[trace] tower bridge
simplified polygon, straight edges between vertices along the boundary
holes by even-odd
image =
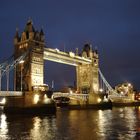
[[[5,92],[5,96],[14,96],[12,91],[8,93],[9,87],[9,78],[8,73],[9,75],[10,70],[14,69],[14,88],[15,96],[25,96],[26,101],[28,105],[34,104],[32,100],[36,93],[36,87],[41,87],[43,93],[44,93],[42,87],[44,87],[44,61],[47,60],[74,66],[76,67],[76,81],[77,79],[76,89],[78,94],[67,94],[57,93],[52,97],[65,96],[69,96],[70,98],[74,98],[78,100],[88,100],[88,104],[96,103],[97,101],[98,94],[101,93],[100,88],[104,88],[104,92],[108,94],[110,99],[113,96],[117,97],[121,97],[110,85],[106,80],[99,68],[99,58],[97,50],[93,49],[90,44],[85,44],[82,51],[80,55],[76,52],[77,53],[71,52],[65,52],[55,49],[49,48],[45,46],[45,38],[43,30],[41,28],[40,32],[35,29],[32,23],[32,21],[28,21],[23,32],[22,32],[20,36],[17,30],[14,39],[14,44],[15,48],[13,58],[3,63],[0,64],[0,90],[1,90],[2,76],[6,75],[7,79],[7,91],[1,91],[0,92],[0,96],[3,96]],[[41,96],[43,95],[43,98],[47,98],[42,93]],[[40,90],[39,93],[40,95]]]
[[[76,68],[77,89],[79,93],[86,93],[84,94],[93,93],[97,93],[99,88],[98,69],[99,66],[98,61],[98,52],[95,50],[93,50],[91,45],[87,44],[84,47],[81,53],[81,55],[70,52],[67,53],[56,49],[49,48],[45,46],[45,37],[42,29],[41,28],[40,32],[36,30],[35,29],[31,21],[28,21],[23,32],[22,32],[20,36],[17,30],[14,40],[15,49],[14,56],[15,59],[19,58],[24,53],[30,49],[29,53],[28,54],[24,59],[24,63],[20,64],[18,64],[15,68],[15,90],[21,90],[21,86],[24,91],[33,91],[35,86],[43,85],[44,83],[44,61],[47,60],[56,62],[75,66]],[[20,82],[22,78],[22,83]],[[21,73],[22,75],[23,77],[21,77]]]

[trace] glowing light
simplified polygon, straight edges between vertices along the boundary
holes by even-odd
[[[77,66],[77,64],[75,63],[72,64],[75,66]]]
[[[72,52],[69,52],[70,57],[74,57],[76,55]]]
[[[33,120],[33,127],[30,133],[31,137],[34,139],[40,139],[41,137],[41,133],[39,132],[41,125],[41,119],[39,117],[35,117]]]
[[[6,138],[8,130],[7,127],[6,117],[5,114],[1,114],[0,119],[0,126],[1,134],[3,134],[3,139],[6,139],[7,137]]]
[[[58,48],[54,49],[58,52],[59,52],[59,49]]]
[[[108,99],[105,95],[103,101],[106,102],[108,102]]]
[[[46,94],[44,96],[44,103],[48,104],[51,103],[51,99],[48,98]]]
[[[131,87],[131,83],[128,83],[128,87]]]
[[[47,95],[45,93],[44,98],[47,98]]]
[[[40,95],[36,94],[34,96],[34,103],[37,104],[39,100],[39,96]]]
[[[51,99],[47,98],[45,100],[44,98],[44,103],[49,104],[51,103]]]
[[[99,103],[102,101],[101,98],[98,98],[97,101]]]
[[[24,60],[22,60],[18,63],[23,64],[24,62]]]
[[[99,89],[98,90],[98,85],[97,84],[93,84],[93,88],[96,93],[97,93]]]
[[[70,94],[74,93],[72,92],[74,91],[70,90]]]
[[[103,89],[99,89],[100,92],[103,92]]]
[[[6,102],[6,98],[3,98],[0,103],[1,104],[3,104],[3,106]]]
[[[48,55],[50,54],[46,52],[45,54]]]

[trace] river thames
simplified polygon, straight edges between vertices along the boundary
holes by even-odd
[[[55,115],[6,115],[1,112],[0,117],[0,140],[127,140],[140,139],[140,110],[139,108],[131,107],[125,107],[123,108],[114,108],[111,110],[76,110],[58,109]]]

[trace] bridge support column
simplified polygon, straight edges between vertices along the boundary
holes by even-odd
[[[92,46],[88,44],[86,44],[83,49],[82,54],[83,57],[88,58],[92,60],[92,63],[90,64],[82,64],[76,67],[77,79],[77,90],[81,93],[85,94],[89,94],[90,98],[89,96],[89,103],[96,102],[97,98],[96,100],[96,95],[94,94],[98,94],[99,89],[99,85],[98,68],[99,68],[98,65],[98,55],[97,50],[92,50]],[[94,99],[95,97],[95,101]]]

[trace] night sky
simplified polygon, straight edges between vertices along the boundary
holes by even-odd
[[[34,27],[39,30],[40,30],[42,27],[45,33],[46,46],[48,47],[57,48],[61,50],[71,51],[75,51],[75,48],[79,48],[80,51],[86,42],[93,44],[93,48],[98,48],[99,54],[100,63],[100,67],[106,78],[111,85],[114,86],[117,84],[124,82],[131,82],[136,89],[140,90],[140,63],[139,61],[140,57],[139,53],[140,53],[140,0],[0,0],[0,61],[4,60],[13,54],[13,48],[14,50],[13,42],[14,34],[15,36],[16,27],[18,27],[20,34],[24,29],[25,25],[30,17],[33,21]],[[53,79],[57,88],[68,85],[73,85],[75,78],[75,69],[73,66],[69,66],[47,61],[45,65],[45,79],[50,86]]]

